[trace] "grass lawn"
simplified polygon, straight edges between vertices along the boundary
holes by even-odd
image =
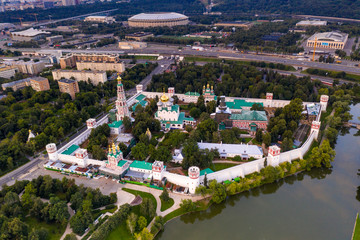
[[[161,198],[161,212],[162,212],[168,209],[174,205],[174,201],[171,197],[170,200],[166,202],[164,202]]]
[[[149,56],[135,55],[134,58],[136,59],[151,60],[157,60],[158,57],[156,56]]]
[[[66,226],[61,226],[61,224],[57,223],[49,223],[38,221],[36,218],[32,217],[26,217],[24,222],[28,224],[30,229],[33,229],[33,228],[37,229],[44,228],[47,230],[48,230],[48,240],[56,240],[60,239],[63,234],[65,230]],[[32,230],[28,231],[30,232]]]
[[[213,167],[210,168],[214,171],[218,171],[232,167],[237,165],[238,164],[226,163],[215,163],[214,162]]]
[[[244,138],[245,143],[247,143],[253,138]]]
[[[185,57],[185,60],[189,62],[221,62],[221,59],[216,58],[200,57]]]
[[[128,230],[125,220],[122,224],[109,234],[106,240],[120,240],[118,239],[125,240],[130,240],[134,239],[130,232]]]
[[[354,228],[353,237],[352,235],[352,240],[360,240],[360,221],[358,213],[356,219],[356,220]]]

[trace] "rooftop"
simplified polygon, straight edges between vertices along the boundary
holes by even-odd
[[[125,165],[127,162],[126,160],[121,160],[119,161],[117,166],[121,167]]]
[[[141,94],[135,98],[137,101],[140,101],[145,99],[147,97],[145,95]]]
[[[217,149],[221,155],[223,153],[227,153],[238,155],[263,155],[262,149],[256,145],[238,144],[232,144],[212,143],[206,143],[198,142],[198,145],[200,149],[207,149],[211,150],[212,149]]]
[[[123,123],[123,121],[115,121],[110,124],[107,125],[111,128],[119,128]]]
[[[152,170],[152,163],[147,162],[143,161],[138,161],[136,160],[134,161],[130,164],[131,169],[132,168],[136,168],[148,170]]]
[[[134,21],[141,20],[139,21],[154,20],[168,20],[183,19],[187,19],[188,17],[182,14],[177,13],[173,12],[169,12],[165,13],[141,13],[133,16],[128,19],[130,21]]]
[[[204,176],[202,175],[213,173],[214,171],[209,168],[207,168],[205,169],[200,171],[200,176]]]
[[[231,114],[230,119],[235,120],[245,120],[262,121],[267,121],[266,111],[256,111],[248,110],[244,110],[240,113],[236,114]]]
[[[323,26],[327,25],[327,21],[311,20],[304,20],[299,22],[295,25],[300,26],[304,26],[308,25],[317,26]]]
[[[75,80],[71,79],[59,79],[58,81],[63,83],[67,83],[68,84],[76,82]]]
[[[190,96],[199,96],[201,95],[197,92],[186,92],[185,95]]]
[[[255,102],[247,102],[246,100],[240,99],[234,99],[234,101],[232,102],[226,102],[226,106],[230,108],[231,109],[242,109],[242,107],[252,107]],[[256,103],[259,104],[262,106],[263,106],[263,103]]]
[[[169,124],[165,127],[168,128],[170,127],[170,124],[177,124],[183,124],[184,121],[195,121],[194,118],[190,117],[185,117],[185,113],[184,112],[180,112],[179,117],[177,121],[172,121],[162,120],[161,123],[165,124]]]
[[[42,34],[50,34],[50,32],[48,32],[32,28],[28,28],[30,29],[27,29],[23,31],[16,32],[12,32],[12,34],[20,36],[31,37],[32,37]]]
[[[73,145],[75,144],[72,145],[67,149],[63,152],[61,153],[65,155],[70,155],[75,152],[78,148],[81,148],[77,145]]]
[[[348,36],[349,35],[345,33],[335,32],[325,32],[321,33],[317,33],[311,36],[308,40],[313,41],[314,41],[316,37],[317,41],[325,41],[340,42],[344,42],[347,40]]]

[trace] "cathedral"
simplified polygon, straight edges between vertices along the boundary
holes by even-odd
[[[161,127],[166,130],[175,129],[183,129],[185,125],[195,125],[196,121],[191,117],[185,117],[185,113],[184,112],[180,112],[180,108],[179,105],[173,104],[173,98],[169,98],[165,93],[160,97],[160,99],[158,103],[157,102],[158,110],[155,114],[155,119],[158,119],[161,123]]]

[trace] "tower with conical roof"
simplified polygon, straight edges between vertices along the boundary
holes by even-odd
[[[117,111],[116,116],[117,121],[119,121],[123,120],[125,116],[130,116],[129,111],[126,100],[125,92],[124,91],[124,87],[121,81],[121,77],[119,76],[118,75],[117,82],[118,80],[117,89],[117,94],[116,107]]]

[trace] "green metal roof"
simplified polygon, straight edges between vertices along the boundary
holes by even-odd
[[[172,105],[171,108],[170,112],[171,111],[173,111],[178,112],[179,110],[179,105]],[[166,107],[164,107],[160,110],[163,110],[168,111]]]
[[[226,129],[226,126],[224,122],[221,122],[219,125],[219,130],[223,130]]]
[[[186,92],[185,95],[190,96],[199,96],[201,95],[197,92]]]
[[[110,124],[107,125],[111,128],[118,128],[124,123],[121,121],[115,121]]]
[[[242,99],[235,99],[234,102],[226,102],[226,106],[230,108],[231,109],[242,109],[242,107],[252,107],[255,102],[248,102]],[[263,103],[257,103],[255,104],[261,104],[259,105],[263,106]]]
[[[209,168],[207,168],[205,169],[200,171],[200,176],[204,176],[202,175],[213,173],[214,171]]]
[[[121,167],[127,163],[127,161],[123,160],[121,160],[119,161],[117,166]]]
[[[247,110],[249,111],[243,110],[241,113],[237,114],[232,114],[230,115],[230,119],[235,120],[245,120],[262,121],[267,121],[267,119],[265,111],[255,111]]]
[[[138,102],[132,107],[133,112],[134,112],[136,108],[139,104],[143,107],[145,107],[146,106],[148,102],[146,100],[142,100]]]
[[[147,162],[143,161],[138,161],[137,160],[133,161],[130,165],[130,167],[135,168],[143,169],[148,170],[152,170],[152,163]]]
[[[141,101],[145,99],[147,97],[145,95],[141,94],[135,98],[137,101]]]
[[[81,148],[77,145],[71,145],[68,149],[63,152],[62,153],[62,154],[69,155],[70,155],[74,152],[79,148]]]

